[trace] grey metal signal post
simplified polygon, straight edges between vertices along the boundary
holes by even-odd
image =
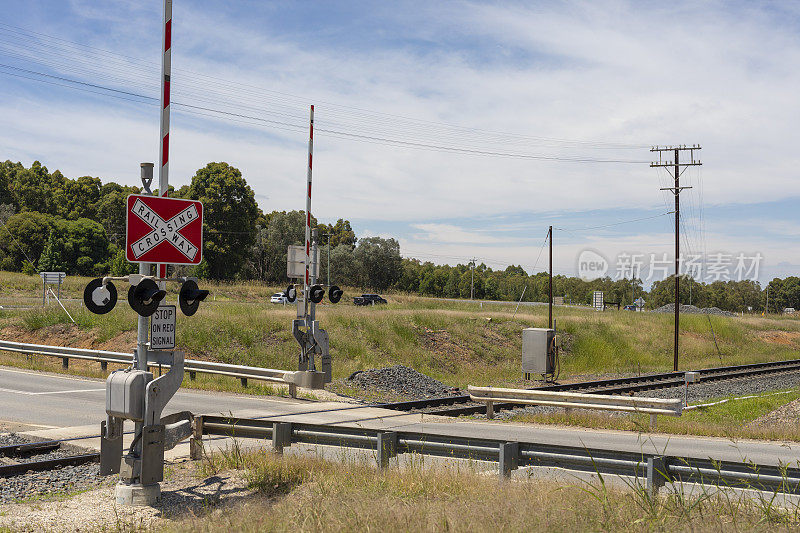
[[[297,298],[297,318],[293,320],[292,329],[293,335],[301,347],[298,363],[298,371],[292,375],[293,383],[301,387],[319,389],[332,380],[332,364],[329,349],[329,337],[327,331],[320,327],[319,323],[316,319],[316,303],[310,299],[310,291],[301,299]],[[314,267],[310,269],[309,278],[311,288],[317,285],[318,269],[318,246],[317,241],[318,229],[312,230],[311,263]]]
[[[106,380],[106,419],[101,425],[101,475],[120,474],[115,494],[117,503],[125,505],[151,505],[160,501],[161,495],[159,482],[163,480],[164,452],[191,434],[191,414],[184,413],[162,419],[161,415],[166,405],[181,385],[184,374],[184,352],[151,349],[149,319],[158,309],[166,309],[173,322],[169,330],[174,333],[175,306],[159,307],[165,293],[155,282],[177,281],[183,283],[180,296],[181,308],[187,316],[193,314],[208,292],[198,290],[194,281],[182,278],[171,280],[150,275],[151,263],[140,263],[139,274],[117,278],[105,277],[88,286],[84,294],[87,305],[93,312],[104,313],[110,311],[116,302],[116,291],[111,279],[121,279],[131,284],[127,298],[138,314],[137,344],[131,368],[112,372]],[[144,190],[151,196],[150,187],[153,175],[153,163],[143,163],[141,167]],[[123,426],[126,419],[134,422],[134,438],[127,450],[123,450]],[[149,370],[149,365],[169,365],[170,371],[156,379]],[[150,292],[144,296],[140,294],[149,284]],[[113,290],[113,298],[103,297]]]

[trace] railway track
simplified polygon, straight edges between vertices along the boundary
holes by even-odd
[[[61,441],[44,441],[40,442],[16,444],[0,447],[0,478],[13,476],[33,471],[34,472],[46,471],[67,466],[74,466],[92,462],[99,462],[100,453],[82,453],[53,458],[49,456],[43,459],[36,459],[37,455],[49,454],[61,449]]]
[[[643,391],[676,387],[684,385],[685,373],[680,371],[639,376],[563,384],[544,385],[533,389],[558,392],[578,392],[590,394],[630,394]],[[387,403],[375,405],[382,408],[404,411],[411,411],[448,416],[456,416],[486,413],[486,405],[471,402],[469,395],[452,395],[449,396],[401,402]],[[800,370],[800,359],[792,360],[720,367],[697,370],[701,382],[729,380],[760,375]],[[511,409],[520,405],[506,402],[494,404],[494,410]]]

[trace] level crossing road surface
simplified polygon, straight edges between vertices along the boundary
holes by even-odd
[[[196,414],[220,414],[254,418],[259,417],[291,422],[326,424],[386,430],[401,430],[446,435],[593,448],[734,461],[748,460],[763,464],[797,464],[800,459],[800,444],[654,434],[630,432],[461,420],[444,417],[401,412],[338,402],[315,402],[285,398],[261,397],[182,389],[178,392],[165,409],[164,414],[186,410]],[[55,375],[0,367],[0,422],[14,422],[56,428],[79,426],[98,426],[105,416],[104,380]],[[48,433],[55,439],[58,434]]]

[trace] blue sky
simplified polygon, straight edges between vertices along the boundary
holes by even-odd
[[[264,210],[303,209],[308,104],[317,105],[313,213],[322,220],[351,219],[358,234],[397,237],[403,254],[442,263],[465,263],[473,256],[498,269],[514,262],[533,272],[546,266],[540,247],[549,224],[556,226],[555,271],[575,275],[578,255],[587,247],[612,260],[622,253],[659,254],[672,251],[672,199],[658,188],[669,185],[666,172],[649,167],[651,144],[702,144],[703,167],[688,169],[681,182],[693,187],[682,194],[682,247],[689,253],[762,254],[760,280],[798,273],[798,161],[800,10],[795,3],[644,2],[190,2],[173,2],[173,103],[170,183],[187,184],[196,169],[215,159],[240,167]],[[138,163],[157,159],[160,47],[161,1],[1,1],[4,17],[0,27],[0,106],[0,157],[29,164],[35,159],[72,177],[91,175],[133,184],[138,181]],[[143,98],[67,82],[43,74],[109,87]]]

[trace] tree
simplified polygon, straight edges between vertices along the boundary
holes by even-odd
[[[255,239],[256,228],[255,223],[259,215],[259,210],[252,190],[247,184],[239,170],[224,162],[214,162],[197,171],[191,182],[187,196],[192,199],[204,202],[204,256],[208,263],[211,279],[230,279],[237,276],[245,262]]]
[[[344,286],[358,286],[362,283],[363,273],[362,266],[356,258],[353,250],[348,244],[340,244],[331,250],[330,258],[331,280],[332,284]]]
[[[124,186],[111,182],[102,186],[100,190],[100,198],[96,208],[96,220],[102,224],[105,229],[109,241],[119,246],[123,246],[125,239],[127,204],[127,197],[131,194],[136,194],[140,192],[140,187]]]
[[[13,215],[7,221],[4,227],[0,231],[0,270],[21,271],[26,264],[35,269],[49,236],[52,222],[52,217],[42,213],[28,211]]]
[[[52,223],[51,231],[46,249],[49,255],[42,254],[44,260],[50,262],[48,266],[60,266],[62,270],[70,274],[89,276],[107,272],[111,252],[105,231],[99,223],[88,219],[68,220],[55,218]]]
[[[364,272],[366,285],[376,290],[384,290],[397,282],[402,274],[402,261],[399,244],[394,238],[386,239],[378,237],[360,238],[354,253],[355,257],[362,266]]]
[[[138,265],[127,261],[126,254],[124,249],[119,249],[113,254],[109,264],[109,273],[113,276],[124,276],[129,274],[138,273]]]
[[[339,218],[335,224],[322,224],[318,225],[320,233],[321,243],[328,244],[328,239],[321,237],[325,234],[330,234],[330,243],[331,249],[342,244],[347,245],[354,249],[357,239],[349,221]]]
[[[282,283],[287,281],[286,270],[288,245],[303,245],[305,238],[305,229],[306,219],[303,211],[279,212],[275,211],[260,218],[268,222],[266,226],[258,228],[254,242],[250,250],[249,269],[252,274],[265,281]],[[320,247],[319,252],[324,254],[323,260],[327,258],[324,249]],[[316,222],[312,215],[312,227]]]

